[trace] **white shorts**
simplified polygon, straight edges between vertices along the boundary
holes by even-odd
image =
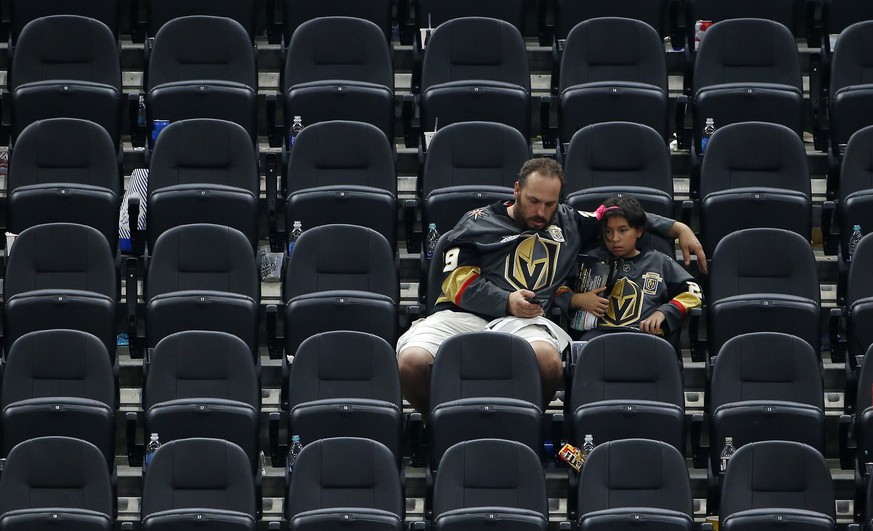
[[[416,320],[404,334],[399,338],[396,349],[398,353],[409,347],[420,347],[435,356],[442,342],[451,337],[459,334],[486,330],[488,325],[501,320],[489,321],[470,313],[447,310],[442,310],[424,318]],[[547,326],[536,324],[530,324],[517,329],[512,333],[530,342],[539,341],[545,341],[553,345],[557,353],[561,352],[560,342],[551,329]]]

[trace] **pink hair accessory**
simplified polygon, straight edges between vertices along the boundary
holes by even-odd
[[[617,204],[609,207],[607,207],[601,204],[594,212],[595,216],[597,220],[601,220],[601,219],[606,212],[620,208]]]

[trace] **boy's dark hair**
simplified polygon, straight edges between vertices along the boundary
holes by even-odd
[[[626,218],[631,228],[645,230],[647,220],[645,211],[640,204],[635,198],[628,196],[613,196],[602,203],[605,210],[600,220],[600,225],[601,231],[605,230],[609,218],[617,216]]]

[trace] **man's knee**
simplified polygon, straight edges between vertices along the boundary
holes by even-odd
[[[562,365],[560,355],[553,345],[547,342],[540,341],[531,343],[535,352],[541,375],[544,380],[557,380],[561,378],[562,374]]]
[[[425,349],[418,347],[409,347],[398,353],[398,366],[401,379],[406,380],[411,380],[419,378],[429,374],[430,368],[433,362],[433,356]]]

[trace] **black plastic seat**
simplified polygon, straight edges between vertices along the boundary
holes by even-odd
[[[256,527],[256,490],[249,460],[241,448],[228,441],[205,438],[191,438],[167,442],[156,451],[145,474],[141,503],[142,526],[145,531],[174,531],[203,525],[203,521],[208,522],[209,529],[219,531],[253,531]]]
[[[391,42],[392,34],[392,18],[393,0],[370,0],[363,2],[356,0],[332,0],[317,2],[310,2],[303,0],[283,0],[283,10],[282,29],[285,44],[289,43],[294,32],[301,24],[314,19],[324,17],[343,16],[363,19],[372,22],[381,29],[387,42]]]
[[[812,204],[810,178],[804,143],[796,133],[782,125],[762,122],[744,122],[730,124],[718,129],[709,141],[703,161],[700,178],[700,207],[701,241],[705,249],[715,249],[721,238],[740,229],[758,227],[769,227],[790,230],[810,241],[812,234]]]
[[[9,254],[4,285],[4,332],[6,353],[18,338],[31,331],[63,328],[83,331],[94,335],[102,342],[114,365],[116,348],[116,302],[118,295],[118,278],[114,256],[105,237],[93,227],[68,223],[47,223],[28,228],[19,234]]]
[[[359,225],[371,228],[387,238],[392,248],[396,247],[397,215],[395,154],[387,137],[374,125],[361,122],[341,121],[328,121],[307,125],[295,139],[286,170],[286,234],[290,234],[294,222],[300,221],[304,230],[322,225],[336,223]]]
[[[57,117],[79,118],[96,122],[107,131],[116,148],[120,150],[122,85],[119,47],[113,31],[98,20],[75,15],[53,15],[32,20],[21,30],[9,67],[9,89],[11,93],[11,136],[13,142],[26,126],[38,120]]]
[[[192,15],[173,19],[163,25],[154,37],[146,68],[146,84],[147,111],[149,123],[156,119],[174,121],[192,118],[212,118],[230,121],[240,125],[247,131],[254,146],[257,135],[256,102],[258,82],[255,52],[251,39],[245,28],[230,18],[201,15]]]
[[[429,39],[424,55],[422,67],[420,108],[422,130],[429,131],[457,122],[468,121],[486,121],[502,123],[518,129],[526,139],[531,137],[530,97],[530,73],[524,41],[519,30],[509,23],[501,20],[481,17],[465,17],[450,20],[438,26]]]
[[[259,466],[259,416],[261,401],[258,373],[249,348],[240,338],[224,332],[191,330],[174,333],[160,340],[151,353],[142,401],[145,418],[144,434],[158,433],[161,442],[194,437],[205,437],[227,440],[239,446],[247,455],[253,471]]]
[[[244,233],[254,251],[258,241],[258,201],[260,190],[257,153],[246,130],[240,125],[224,120],[204,118],[184,120],[170,124],[163,130],[155,143],[150,160],[148,184],[148,219],[147,228],[149,249],[153,249],[158,237],[172,227],[195,223],[210,223],[234,228]]]
[[[254,42],[257,26],[257,3],[252,0],[187,0],[183,2],[178,2],[174,0],[147,0],[146,4],[147,18],[147,36],[154,37],[164,24],[177,18],[194,15],[205,15],[229,18],[239,23],[246,31]]]
[[[317,440],[335,437],[360,437],[375,440],[385,445],[399,461],[402,456],[401,438],[403,426],[400,382],[394,349],[384,339],[368,333],[338,330],[316,334],[302,342],[296,353],[288,381],[289,435],[299,435],[307,444]]]
[[[147,347],[154,347],[162,339],[176,332],[191,330],[215,330],[229,333],[243,339],[255,359],[258,345],[258,308],[260,301],[260,279],[253,249],[245,235],[233,228],[210,224],[189,224],[168,229],[156,241],[148,267],[145,286]]]
[[[578,507],[578,526],[581,531],[629,531],[641,529],[654,529],[666,531],[687,531],[694,529],[691,487],[683,455],[672,445],[648,439],[625,439],[599,443],[589,455],[579,476]]]
[[[349,120],[369,123],[380,129],[388,139],[394,139],[394,74],[390,49],[381,29],[371,21],[345,16],[331,16],[318,18],[304,22],[294,31],[288,43],[280,91],[284,100],[285,139],[295,116],[301,116],[304,126],[328,120]]]
[[[94,445],[82,440],[66,437],[39,437],[22,442],[9,453],[0,482],[0,529],[8,530],[47,529],[56,528],[60,522],[65,530],[78,531],[108,531],[112,529],[115,503],[109,472],[106,466],[104,457]]]
[[[291,531],[337,531],[341,530],[400,531],[403,527],[404,501],[400,475],[393,455],[383,444],[371,440],[351,437],[341,437],[317,440],[306,444],[297,458],[285,500],[284,513]]]
[[[548,507],[544,474],[539,458],[533,450],[519,442],[490,438],[459,442],[448,449],[442,459],[440,469],[435,481],[433,499],[434,529],[441,531],[465,531],[492,527],[498,521],[500,529],[515,531],[544,531],[548,526]]]
[[[102,233],[113,250],[117,248],[119,212],[122,182],[116,148],[107,131],[94,122],[73,118],[50,118],[31,123],[22,131],[10,156],[10,170],[7,178],[8,232],[19,233],[29,227],[43,223],[60,222],[78,223],[93,227]]]
[[[100,450],[109,470],[115,469],[115,411],[118,405],[116,380],[111,361],[103,343],[93,335],[78,330],[57,329],[31,332],[19,338],[8,352],[3,378],[0,400],[3,441],[3,455],[7,455],[15,445],[30,439],[45,436],[61,436],[77,438],[89,442]]]

